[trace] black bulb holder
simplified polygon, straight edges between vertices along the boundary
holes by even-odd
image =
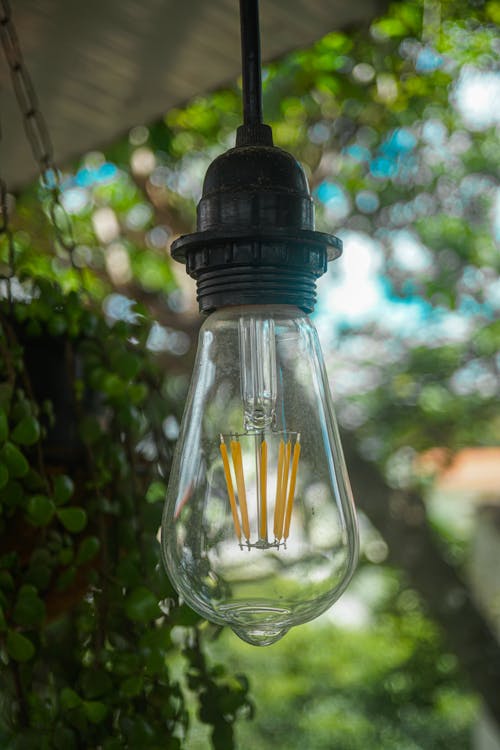
[[[172,258],[186,264],[186,272],[196,280],[200,312],[208,313],[225,306],[253,304],[283,304],[296,305],[307,313],[312,312],[316,299],[316,281],[327,270],[327,262],[341,256],[342,244],[337,237],[314,230],[314,207],[305,174],[301,166],[291,154],[273,145],[271,128],[259,121],[260,112],[254,118],[247,108],[260,98],[260,50],[247,55],[244,49],[249,47],[244,22],[248,15],[248,4],[257,13],[255,0],[242,0],[243,80],[257,81],[257,93],[250,97],[244,92],[244,105],[248,101],[244,123],[237,131],[236,147],[222,154],[209,166],[204,181],[202,197],[197,208],[197,232],[179,237],[171,246]],[[245,76],[245,62],[248,58],[254,66],[256,57],[258,75]],[[255,47],[255,30],[258,26],[258,15],[249,26]]]

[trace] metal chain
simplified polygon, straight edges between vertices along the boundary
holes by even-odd
[[[0,36],[5,56],[9,67],[14,90],[23,119],[23,123],[33,156],[39,167],[41,183],[50,196],[49,213],[57,242],[68,254],[71,263],[74,267],[74,253],[76,244],[74,239],[72,222],[61,200],[62,192],[59,172],[53,159],[53,146],[47,126],[41,111],[31,77],[24,61],[18,37],[12,18],[12,14],[9,0],[0,0]]]
[[[8,254],[7,265],[8,263],[8,272],[5,274],[0,274],[0,279],[6,280],[7,296],[10,304],[12,303],[11,284],[11,280],[14,275],[15,250],[12,230],[9,221],[8,196],[6,183],[0,176],[0,237],[5,236],[7,242]]]
[[[11,280],[14,275],[15,249],[13,235],[9,219],[8,191],[6,183],[4,179],[0,176],[0,239],[5,236],[7,248],[7,263],[8,269],[7,273],[0,273],[0,279],[6,281],[7,297],[9,304],[12,304]],[[2,139],[2,129],[0,124],[0,143]]]

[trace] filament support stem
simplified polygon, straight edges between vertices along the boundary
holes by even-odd
[[[224,435],[220,436],[220,451],[222,459],[224,476],[235,534],[241,548],[254,549],[286,548],[289,535],[297,484],[298,467],[301,447],[300,442],[300,433],[290,433],[280,438],[277,446],[274,503],[269,507],[269,495],[268,490],[269,474],[268,451],[270,434],[266,440],[264,431],[251,434],[235,435],[230,436],[230,451],[232,462],[232,470]],[[245,482],[245,465],[248,470],[248,462],[243,460],[242,444],[240,438],[248,439],[255,463],[255,489],[251,490],[251,482]],[[268,539],[268,520],[272,521],[273,542]],[[296,438],[292,446],[292,435]]]

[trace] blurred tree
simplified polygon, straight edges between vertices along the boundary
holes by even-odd
[[[283,641],[267,650],[264,658],[228,635],[211,647],[215,654],[251,674],[256,706],[255,722],[240,723],[237,731],[240,747],[258,747],[269,750],[277,746],[285,746],[290,749],[327,750],[338,748],[345,750],[421,750],[470,749],[470,726],[476,711],[476,701],[464,688],[464,681],[455,657],[445,650],[437,628],[423,614],[415,591],[407,588],[394,572],[386,567],[377,569],[369,565],[363,567],[354,585],[358,595],[372,599],[368,617],[358,610],[350,625],[338,626],[328,621],[328,617],[292,631]],[[201,750],[202,746],[200,731],[191,735],[189,750]]]
[[[480,691],[494,716],[500,721],[500,653],[498,644],[457,567],[449,562],[450,553],[429,526],[424,501],[429,485],[414,471],[415,455],[429,448],[442,445],[451,454],[465,445],[489,445],[499,442],[500,422],[498,406],[499,334],[498,254],[494,244],[498,225],[498,150],[495,145],[498,116],[493,108],[479,104],[491,89],[498,90],[498,3],[397,3],[366,32],[330,34],[309,50],[301,51],[268,68],[264,104],[278,144],[292,151],[309,168],[312,187],[321,206],[320,229],[341,226],[348,254],[350,238],[370,239],[389,304],[364,325],[347,324],[335,338],[336,354],[331,356],[335,383],[346,384],[339,409],[341,424],[354,435],[346,444],[357,502],[389,542],[391,558],[403,567],[445,632],[475,688]],[[221,119],[217,128],[212,98],[199,99],[185,110],[168,114],[167,123],[173,133],[172,147],[184,169],[193,161],[191,148],[209,149],[216,133],[223,144],[234,126],[235,95],[217,100]],[[397,329],[391,316],[406,303],[416,322]]]

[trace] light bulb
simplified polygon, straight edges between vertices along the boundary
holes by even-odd
[[[336,423],[322,353],[314,325],[298,307],[285,304],[226,306],[209,315],[201,329],[195,366],[170,477],[162,525],[162,549],[167,570],[180,596],[195,610],[213,623],[230,626],[241,639],[255,645],[268,645],[280,639],[291,627],[312,620],[331,606],[346,587],[357,563],[358,545],[356,517]]]

